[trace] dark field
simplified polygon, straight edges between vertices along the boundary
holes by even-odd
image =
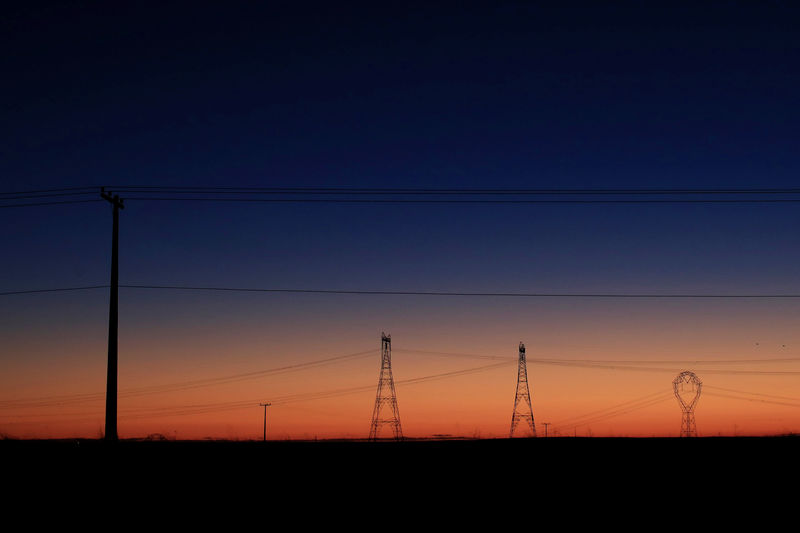
[[[672,438],[561,438],[386,442],[336,441],[147,441],[125,440],[115,443],[92,440],[0,440],[0,451],[7,473],[21,480],[75,481],[92,486],[104,479],[124,480],[125,485],[165,486],[237,486],[255,481],[268,486],[296,487],[321,482],[364,489],[374,484],[392,487],[412,485],[421,491],[438,487],[458,490],[467,486],[501,488],[547,486],[575,491],[621,484],[644,486],[661,492],[674,486],[723,487],[731,481],[743,486],[754,483],[762,485],[773,479],[793,479],[797,472],[800,437],[780,437],[723,437],[684,439]]]
[[[67,520],[83,523],[104,520],[115,530],[129,523],[160,530],[166,527],[230,529],[265,525],[281,531],[322,527],[338,530],[389,529],[499,529],[512,526],[537,529],[549,523],[568,530],[589,527],[662,531],[661,521],[675,521],[719,529],[733,525],[758,526],[758,531],[775,529],[787,519],[794,520],[796,482],[800,437],[748,438],[681,439],[561,438],[545,439],[381,442],[329,441],[308,442],[122,441],[113,445],[100,441],[0,441],[4,485],[12,488],[5,500],[7,510],[60,526]]]

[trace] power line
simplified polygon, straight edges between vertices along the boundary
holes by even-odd
[[[275,194],[341,194],[410,195],[414,194],[429,195],[454,194],[487,195],[562,195],[699,195],[722,194],[785,195],[800,194],[800,188],[649,188],[615,188],[611,189],[591,188],[471,188],[467,187],[433,188],[376,188],[354,187],[240,187],[230,186],[226,187],[200,186],[118,186],[106,186],[107,189],[131,192],[174,192],[178,193]]]
[[[595,423],[655,405],[671,399],[672,393],[661,391],[595,411],[563,420],[555,427],[559,430],[566,430]],[[257,400],[239,400],[227,402],[148,408],[123,409],[122,419],[142,419],[169,416],[183,416],[249,408]],[[273,397],[272,403],[278,405],[317,400],[374,390],[373,385],[348,388],[300,393]],[[397,386],[414,385],[477,373],[507,366],[517,361],[512,357],[504,361],[481,366],[398,381]],[[795,407],[800,407],[800,404],[713,393],[709,393],[715,396],[741,400]],[[373,350],[298,364],[293,366],[309,365],[366,354]],[[794,398],[711,387],[719,390],[789,400],[797,400]],[[5,407],[23,407],[50,406],[54,404],[26,405],[8,405],[7,400]],[[225,379],[252,374],[248,373],[211,379]],[[282,367],[261,372],[279,371],[288,367]],[[181,384],[201,382],[206,380],[199,380],[195,382],[181,382]],[[83,397],[91,395],[75,395]]]
[[[769,294],[765,293],[737,294],[720,294],[684,293],[670,294],[648,293],[538,293],[486,292],[436,291],[367,290],[323,289],[288,289],[241,287],[198,286],[162,285],[122,284],[119,287],[139,289],[152,289],[208,291],[261,292],[284,293],[303,293],[320,294],[385,295],[432,296],[506,297],[543,298],[746,298],[800,298],[800,294]]]
[[[371,354],[375,350],[369,350],[364,352],[360,352],[294,365],[228,376],[131,389],[122,391],[121,397],[126,397],[163,392],[169,392],[260,376],[269,373],[280,373],[293,369],[306,368]],[[462,354],[450,352],[437,352],[397,349],[404,352],[433,353],[495,359],[502,359],[501,362],[470,368],[398,381],[397,386],[406,386],[473,374],[511,365],[516,362],[515,358],[474,354]],[[199,414],[213,411],[243,408],[251,405],[255,400],[225,402],[178,407],[147,408],[135,410],[140,415],[132,415],[138,418],[148,417],[144,413],[171,411],[170,414]],[[305,393],[297,393],[271,398],[276,405],[322,399],[362,392],[370,391],[375,387],[371,385]],[[102,399],[102,394],[85,394],[81,395],[42,398],[38,401],[12,400],[0,401],[0,406],[7,408],[44,407]],[[572,421],[589,417],[607,417],[606,411],[630,412],[629,407],[639,407],[634,405],[644,401],[649,406],[653,396],[668,395],[672,394],[660,392],[610,407],[561,421],[557,427],[561,427]],[[576,364],[572,361],[564,361],[533,359],[529,362],[547,364],[564,362],[568,366],[581,366],[591,368],[642,370],[654,370],[629,367],[598,365],[588,360],[578,360],[588,364]],[[770,397],[792,401],[797,399],[779,396],[717,388],[719,390]],[[570,427],[587,424],[596,421],[594,418],[588,422],[574,422]],[[675,369],[653,369],[657,371],[674,372]],[[751,371],[737,371],[736,373],[754,373]],[[770,372],[770,374],[781,374],[785,372]],[[704,373],[716,373],[713,369]],[[763,362],[760,360],[745,360],[755,362]],[[787,402],[776,402],[782,405]]]
[[[124,398],[161,393],[181,391],[232,383],[274,375],[309,369],[364,357],[375,353],[374,349],[320,359],[280,367],[242,373],[219,377],[169,383],[135,388],[123,389],[119,392],[119,397]],[[8,408],[50,407],[60,405],[98,401],[104,399],[104,393],[87,393],[72,395],[61,395],[28,399],[8,400],[0,400],[0,409]]]
[[[630,366],[634,364],[648,364],[652,362],[643,360],[637,361],[626,360],[624,364],[616,364],[612,361],[584,359],[548,359],[535,357],[526,360],[531,364],[606,370],[614,370],[642,372],[673,373],[678,370],[688,361],[677,361],[662,360],[661,363],[678,365],[673,367]],[[748,370],[706,369],[702,373],[707,374],[732,375],[792,376],[800,375],[800,371],[770,371]],[[418,350],[407,350],[398,348],[397,352],[410,352],[472,357],[477,358],[504,359],[511,362],[511,357],[476,354],[462,354],[450,352],[429,352]],[[781,359],[772,359],[756,360],[730,361],[735,363],[746,362],[755,362],[759,363],[774,362],[787,362]],[[713,364],[713,361],[708,361],[708,364]],[[797,362],[794,358],[790,361]]]
[[[717,393],[711,392],[707,392],[708,395],[730,399],[760,403],[764,403],[769,404],[786,406],[793,407],[800,407],[800,403],[792,403],[780,401],[764,399],[760,398],[749,398],[741,396]]]
[[[108,288],[108,284],[103,285],[96,285],[86,286],[68,287],[41,289],[24,290],[0,292],[0,296],[21,295],[25,294],[48,293],[55,292],[78,291]]]
[[[800,198],[770,199],[637,199],[625,200],[621,199],[563,200],[550,199],[532,200],[519,200],[461,199],[422,199],[372,198],[368,199],[350,198],[224,198],[202,197],[166,197],[126,196],[125,201],[166,201],[189,202],[211,202],[278,203],[322,203],[345,204],[743,204],[766,203],[800,203]]]
[[[649,394],[601,409],[593,411],[561,420],[556,426],[557,427],[565,426],[567,423],[571,423],[579,420],[598,416],[608,412],[618,410],[622,408],[626,408],[634,404],[638,404],[651,401],[657,398],[672,396],[672,391],[664,390],[658,392]]]
[[[551,360],[538,360],[534,359],[530,361],[533,364],[541,364],[558,366],[579,367],[590,369],[615,370],[641,372],[672,373],[682,368],[674,367],[654,367],[632,366],[596,363],[585,363]],[[711,369],[703,369],[703,374],[732,375],[749,375],[772,376],[796,376],[800,375],[800,371],[768,371],[746,370]]]
[[[414,353],[430,355],[452,356],[457,357],[466,357],[478,359],[500,360],[513,361],[517,361],[518,359],[513,357],[505,356],[481,354],[462,353],[454,352],[447,352],[423,350],[400,348],[395,348],[396,352]]]
[[[375,390],[374,384],[368,386],[364,386],[307,393],[303,393],[291,394],[278,397],[271,397],[274,404],[281,404],[305,401],[310,401]],[[459,370],[395,381],[397,387],[402,387],[458,377],[487,371],[509,365],[508,361]]]
[[[800,362],[800,357],[786,358],[735,359],[721,360],[705,360],[701,359],[681,360],[660,360],[638,359],[613,360],[607,359],[582,359],[544,358],[536,357],[532,362],[584,363],[591,364],[597,363],[604,364],[684,364],[688,365],[697,364],[726,364],[779,363]],[[403,348],[394,348],[398,352],[475,358],[484,359],[499,359],[510,360],[515,359],[507,356],[467,353],[434,351]]]
[[[782,396],[755,392],[744,391],[733,389],[724,388],[712,386],[704,384],[704,389],[709,389],[738,394],[751,395],[759,396],[769,398],[792,401],[796,402],[800,402],[800,398]]]
[[[120,419],[144,419],[171,416],[184,416],[243,409],[252,407],[254,403],[263,401],[263,399],[251,399],[215,403],[133,409],[124,409]],[[306,393],[299,393],[280,396],[270,396],[270,402],[274,405],[280,405],[324,399],[360,393],[374,390],[374,385],[369,385],[322,391],[317,391]],[[408,379],[396,382],[397,386],[404,386],[415,385],[487,371],[507,365],[507,363],[500,363]]]
[[[178,416],[202,414],[213,412],[252,408],[253,404],[264,400],[262,399],[251,399],[193,405],[146,408],[123,409],[120,418],[127,419],[141,419],[168,416]],[[317,400],[365,392],[374,390],[374,385],[369,385],[329,390],[290,394],[281,396],[270,396],[270,403],[277,405]],[[407,379],[395,382],[398,387],[422,384],[447,379],[483,372],[509,365],[507,362],[499,363]]]
[[[784,194],[800,194],[800,188],[786,187],[770,187],[748,188],[739,187],[673,188],[638,188],[634,187],[612,188],[536,188],[524,187],[520,188],[452,187],[387,187],[383,188],[369,187],[264,187],[242,186],[184,186],[162,185],[157,186],[137,185],[91,185],[70,187],[0,192],[0,197],[9,195],[78,192],[97,193],[103,187],[109,191],[113,190],[130,192],[153,191],[157,192],[172,191],[187,193],[207,192],[234,193],[258,193],[265,194],[288,193],[308,194],[317,193],[348,194],[358,193],[371,194],[529,194],[537,195],[558,194],[630,194],[659,195],[682,194],[686,195],[731,194],[756,194],[761,195]]]
[[[85,187],[73,187],[49,189],[43,189],[19,191],[12,191],[0,192],[0,197],[11,195],[31,194],[54,193],[64,193],[78,191],[83,191],[88,194],[91,193],[96,193],[100,191],[100,186],[87,186]]]
[[[669,188],[652,189],[630,188],[603,189],[591,188],[566,189],[562,188],[372,188],[346,187],[214,187],[192,186],[126,186],[107,187],[77,187],[1,192],[0,197],[1,207],[25,207],[95,202],[100,200],[56,200],[62,198],[93,194],[104,189],[113,190],[126,195],[125,201],[146,201],[270,203],[411,204],[662,204],[688,203],[723,204],[772,203],[800,203],[800,188],[707,188],[703,189]],[[6,203],[35,198],[48,198],[47,202]]]
[[[669,394],[662,397],[658,397],[651,400],[636,404],[626,408],[617,410],[592,418],[575,423],[571,423],[564,426],[558,426],[557,429],[562,431],[576,428],[580,426],[584,426],[600,422],[646,408],[672,400],[672,394]]]
[[[44,198],[61,198],[73,196],[79,196],[94,195],[94,192],[64,192],[62,193],[23,193],[16,195],[9,195],[0,197],[0,200],[6,201],[7,200],[27,199]]]
[[[326,358],[274,368],[213,378],[209,378],[132,389],[123,392],[122,396],[135,396],[146,394],[180,391],[232,383],[280,374],[324,366],[373,355],[376,350],[372,349],[354,353]]]
[[[240,287],[202,286],[160,285],[126,284],[120,284],[124,288],[202,291],[259,292],[276,293],[301,293],[320,294],[385,295],[430,296],[500,297],[549,298],[800,298],[800,294],[779,294],[753,293],[747,294],[677,293],[673,294],[655,293],[564,293],[530,292],[526,293],[518,292],[475,292],[453,291],[413,291],[391,290],[359,290],[337,289],[291,289]]]
[[[119,288],[158,290],[236,292],[347,295],[406,296],[497,297],[528,298],[575,298],[608,299],[613,298],[626,299],[794,299],[800,298],[800,294],[790,293],[785,294],[771,293],[740,293],[736,294],[714,293],[570,293],[544,292],[475,292],[453,291],[415,291],[393,290],[327,289],[306,289],[206,286],[162,285],[128,284],[120,284]],[[5,296],[53,292],[88,290],[110,287],[107,285],[98,285],[10,291],[0,292],[0,296]]]
[[[252,187],[118,186],[114,188],[127,193],[130,200],[200,202],[332,203],[359,204],[540,204],[582,204],[601,203],[605,204],[676,203],[791,203],[800,202],[800,188],[764,188],[648,189],[626,188],[607,189],[587,188],[561,189],[553,188],[391,188],[325,187]],[[558,199],[564,196],[573,196],[569,199]]]
[[[563,431],[604,421],[671,400],[672,393],[662,391],[631,400],[603,409],[565,419],[555,426],[557,431]],[[124,409],[120,419],[146,419],[170,416],[185,416],[251,408],[253,403],[260,400],[251,399],[217,403],[145,408]],[[279,397],[275,404],[279,405],[323,399],[363,392],[371,391],[374,387],[370,385],[358,387],[289,395]],[[405,385],[422,383],[479,372],[506,365],[499,364],[416,378],[399,382]],[[707,393],[713,396],[739,400],[793,407],[800,407],[800,403],[792,403],[714,393]],[[12,418],[33,417],[37,415],[6,415]],[[90,413],[75,413],[74,416],[83,416]]]
[[[8,208],[25,207],[42,206],[59,205],[70,204],[87,203],[102,202],[102,199],[87,199],[85,200],[54,201],[48,202],[26,203],[18,204],[0,205],[0,208]]]

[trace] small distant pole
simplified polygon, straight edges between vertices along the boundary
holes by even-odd
[[[101,197],[111,203],[113,207],[113,220],[110,295],[109,320],[108,351],[107,378],[105,437],[106,441],[118,441],[117,424],[118,355],[118,287],[119,275],[118,260],[119,238],[119,210],[124,208],[123,202],[118,195],[107,194],[104,188],[101,188]]]
[[[266,441],[266,413],[267,409],[266,408],[272,404],[270,403],[259,403],[259,405],[264,407],[264,413],[263,434],[263,440]]]
[[[548,435],[548,426],[552,423],[542,423],[543,426],[544,424],[545,430],[545,439]]]

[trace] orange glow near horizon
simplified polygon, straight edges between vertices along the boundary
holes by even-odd
[[[317,341],[301,352],[289,343],[279,344],[260,338],[228,344],[224,353],[219,350],[229,339],[195,343],[190,351],[171,352],[173,346],[162,347],[163,353],[153,353],[158,339],[131,341],[120,350],[119,438],[143,437],[156,432],[175,439],[261,439],[263,411],[258,402],[273,401],[266,414],[269,439],[365,438],[368,433],[379,369],[379,336],[370,344],[337,343],[336,351]],[[723,345],[713,346],[698,337],[685,336],[681,341],[693,344],[704,361],[691,366],[683,362],[693,357],[671,355],[679,342],[655,347],[644,357],[641,348],[654,340],[645,336],[604,347],[585,338],[565,343],[562,349],[528,341],[528,369],[535,420],[540,437],[547,421],[550,436],[678,436],[681,414],[670,383],[680,369],[693,369],[705,385],[695,413],[699,436],[780,434],[800,431],[800,404],[796,374],[740,374],[736,371],[793,372],[799,369],[794,361],[752,363],[754,359],[791,359],[797,352],[782,346],[753,345],[738,349]],[[499,348],[472,340],[449,344],[429,336],[412,340],[393,335],[393,369],[404,436],[507,437],[516,386],[516,339]],[[1,432],[16,438],[93,438],[102,435],[104,416],[104,345],[100,340],[64,351],[46,366],[20,363],[5,372]],[[209,386],[201,380],[259,372],[366,350],[372,353],[305,369],[261,375]],[[421,383],[404,384],[408,379],[445,374],[504,362],[500,360],[418,353],[415,349],[506,358],[506,364],[473,373],[441,377]],[[129,396],[128,391],[168,384],[185,384],[172,390]],[[596,367],[576,366],[572,359],[592,359]],[[36,400],[23,407],[11,401],[30,398]],[[735,358],[752,360],[745,364],[730,364]],[[542,364],[542,359],[563,361],[559,364]],[[330,392],[331,396],[316,398],[308,395]],[[89,364],[88,351],[97,356]]]
[[[396,327],[392,330],[393,368],[403,433],[408,437],[443,435],[492,438],[508,436],[514,398],[518,341],[525,342],[534,415],[540,436],[549,422],[548,435],[581,436],[678,436],[682,416],[670,384],[680,370],[694,370],[705,386],[695,412],[698,435],[768,435],[800,432],[800,361],[792,325],[799,312],[788,307],[777,313],[759,315],[760,307],[736,314],[706,304],[705,312],[669,302],[660,306],[628,304],[537,306],[516,313],[513,305],[480,306],[475,309],[440,308],[410,313],[401,307],[394,308]],[[366,306],[363,310],[323,321],[317,318],[313,336],[301,326],[252,328],[250,324],[229,321],[211,329],[198,325],[120,331],[119,438],[136,438],[158,433],[177,439],[261,439],[264,413],[258,402],[273,402],[266,413],[269,439],[364,438],[368,435],[380,365],[380,330],[375,309]],[[6,345],[10,353],[27,354],[7,363],[1,378],[0,433],[17,438],[96,438],[102,434],[104,421],[105,361],[106,342],[101,329],[93,338],[33,339],[24,335]],[[363,351],[369,353],[301,368],[284,368]],[[502,365],[463,375],[457,372],[498,363]],[[404,382],[426,376],[440,376],[420,383]],[[219,379],[239,375],[233,382]]]

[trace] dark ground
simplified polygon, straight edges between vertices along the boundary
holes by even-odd
[[[621,520],[630,528],[680,516],[704,519],[708,525],[757,517],[762,528],[790,511],[794,517],[800,437],[726,438],[685,439],[561,438],[391,442],[319,441],[232,442],[226,441],[124,441],[112,444],[94,440],[0,441],[6,486],[13,487],[21,505],[42,499],[71,508],[83,505],[89,513],[97,501],[117,500],[131,520],[155,512],[171,516],[178,512],[187,520],[219,519],[220,512],[234,521],[245,516],[291,516],[294,521],[340,523],[346,528],[378,519],[409,525],[428,516],[452,525],[454,520],[467,527],[473,520],[527,520],[534,524],[547,514],[572,526],[598,518]]]
[[[546,479],[552,484],[568,478],[585,480],[598,476],[609,476],[669,481],[669,477],[691,473],[700,476],[752,476],[754,468],[765,474],[777,474],[796,464],[800,451],[800,436],[780,437],[644,438],[568,438],[508,439],[383,442],[345,441],[166,441],[122,440],[114,444],[96,440],[0,440],[0,454],[19,476],[35,472],[46,475],[116,471],[157,480],[174,472],[199,477],[233,479],[257,471],[285,482],[307,474],[317,476],[384,475],[397,479],[412,476],[430,483],[444,482],[454,478],[516,477]]]

